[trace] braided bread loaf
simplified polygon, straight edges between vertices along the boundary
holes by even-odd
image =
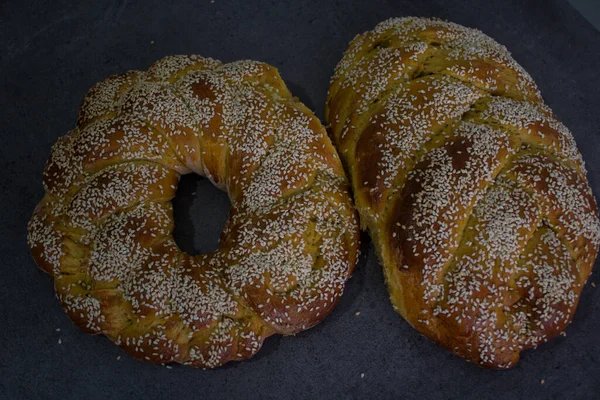
[[[590,274],[599,244],[600,232],[595,201],[586,180],[586,171],[572,136],[544,103],[532,78],[513,60],[505,48],[478,31],[447,22],[417,18],[385,20],[372,31],[356,36],[335,71],[328,96],[326,114],[334,142],[349,172],[362,225],[369,230],[384,269],[391,300],[396,310],[417,330],[462,357],[486,367],[507,368],[518,362],[520,351],[547,341],[565,328],[573,316],[582,287]]]
[[[275,333],[290,335],[315,325],[333,309],[357,260],[358,224],[347,189],[344,172],[336,152],[318,118],[291,95],[274,67],[249,60],[227,64],[197,56],[174,56],[157,61],[147,72],[133,71],[107,79],[92,88],[83,101],[76,128],[57,142],[43,174],[46,193],[29,223],[29,245],[37,265],[54,276],[57,295],[71,319],[86,332],[103,333],[135,357],[155,363],[177,362],[202,367],[216,367],[228,361],[246,359],[256,353],[265,338]],[[228,193],[232,206],[217,252],[193,256],[180,252],[172,237],[173,221],[171,200],[174,196],[180,175],[192,172],[200,174]]]

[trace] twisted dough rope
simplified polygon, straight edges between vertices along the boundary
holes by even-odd
[[[335,71],[328,96],[326,114],[334,141],[350,174],[362,226],[368,228],[382,262],[391,299],[396,310],[420,332],[464,358],[490,368],[509,368],[517,363],[522,349],[534,347],[558,334],[571,322],[582,288],[591,271],[600,241],[600,229],[596,204],[586,180],[584,165],[570,132],[543,102],[535,83],[502,46],[479,31],[448,22],[418,18],[396,18],[381,23],[372,31],[356,36]]]
[[[318,119],[306,107],[292,97],[274,67],[249,60],[227,64],[197,56],[175,56],[159,60],[146,72],[134,71],[112,77],[92,87],[82,103],[76,128],[57,142],[44,171],[45,196],[38,205],[29,224],[29,245],[37,265],[54,276],[57,295],[71,319],[85,331],[105,334],[134,357],[156,363],[177,362],[202,367],[216,367],[228,361],[246,359],[257,352],[265,338],[275,333],[288,335],[307,329],[322,320],[334,307],[357,260],[358,225],[339,158]],[[182,253],[173,240],[172,200],[181,174],[192,172],[203,175],[229,194],[232,206],[217,252],[195,256]]]

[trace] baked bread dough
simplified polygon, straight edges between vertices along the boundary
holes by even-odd
[[[328,315],[338,300],[356,262],[358,249],[358,224],[348,191],[344,172],[336,152],[318,118],[291,95],[274,67],[249,60],[226,64],[197,56],[173,56],[159,60],[147,72],[133,71],[110,78],[94,86],[84,99],[75,129],[57,141],[44,171],[43,180],[46,192],[29,223],[29,245],[36,263],[55,278],[56,294],[71,319],[86,332],[104,334],[136,358],[156,363],[178,362],[200,367],[216,367],[229,361],[249,358],[259,350],[265,338],[275,333],[290,335],[311,327]],[[179,250],[172,237],[173,224],[172,205],[180,175],[192,172],[209,178],[214,184],[228,193],[232,206],[217,252],[192,256]]]
[[[373,30],[357,36],[337,66],[328,95],[326,114],[333,139],[349,173],[362,226],[368,229],[384,269],[391,300],[396,310],[417,330],[465,359],[490,368],[506,368],[516,365],[521,350],[534,347],[559,334],[571,321],[583,286],[592,269],[599,243],[600,231],[596,204],[586,180],[586,170],[571,134],[543,102],[535,83],[504,47],[482,33],[450,22],[420,18],[397,18],[382,22]]]

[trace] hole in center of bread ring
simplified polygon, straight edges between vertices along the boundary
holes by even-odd
[[[217,251],[219,247],[219,239],[228,217],[231,205],[227,193],[220,190],[207,179],[195,174],[182,175],[179,183],[175,198],[172,199],[175,225],[173,233],[175,241],[181,250],[191,255],[197,255]]]

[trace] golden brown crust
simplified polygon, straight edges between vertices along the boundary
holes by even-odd
[[[335,70],[326,105],[326,118],[331,127],[331,134],[350,175],[362,226],[369,229],[381,261],[394,307],[414,328],[467,360],[492,368],[509,368],[518,362],[520,351],[545,342],[563,330],[571,321],[581,290],[590,273],[600,243],[600,225],[595,202],[585,176],[585,168],[570,131],[559,122],[544,103],[531,77],[515,62],[505,48],[478,31],[443,21],[418,18],[401,18],[384,21],[373,30],[356,37]]]
[[[275,333],[293,334],[319,323],[334,307],[357,260],[358,227],[340,160],[318,119],[292,96],[274,68],[251,60],[227,64],[197,56],[177,56],[160,59],[147,72],[133,71],[110,78],[94,86],[83,101],[76,128],[57,142],[43,174],[46,194],[37,207],[30,222],[28,239],[33,257],[40,267],[54,276],[57,295],[71,319],[85,331],[105,334],[135,357],[155,363],[177,362],[203,367],[215,367],[229,361],[249,358],[257,352],[265,338]],[[233,205],[217,252],[195,256],[180,252],[172,237],[173,224],[172,205],[180,175],[192,172],[205,176],[228,193]]]

